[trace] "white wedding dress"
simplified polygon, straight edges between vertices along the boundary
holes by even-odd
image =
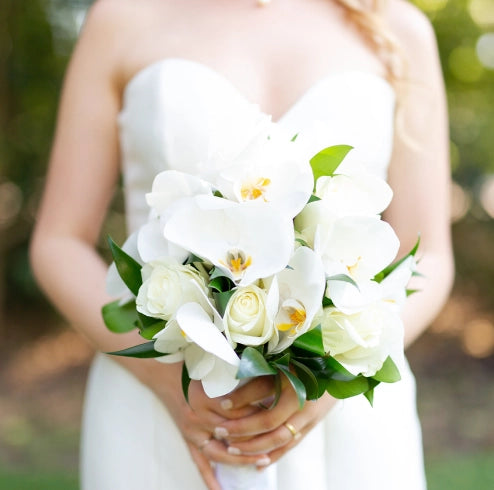
[[[133,231],[147,219],[148,209],[144,197],[157,173],[172,168],[200,175],[214,145],[214,135],[222,131],[243,131],[242,115],[253,106],[222,75],[199,63],[180,59],[163,59],[141,70],[126,86],[123,108],[119,118],[128,230]],[[409,368],[405,365],[400,382],[392,385],[382,384],[376,389],[374,407],[362,396],[338,402],[321,423],[276,465],[277,488],[285,490],[421,490],[425,488],[420,429],[415,406],[415,383]],[[198,471],[192,462],[186,446],[166,409],[154,395],[108,356],[101,354],[95,358],[89,377],[83,424],[81,477],[83,490],[122,490],[205,489]],[[372,74],[354,71],[332,73],[311,87],[277,122],[294,135],[312,128],[328,128],[324,145],[349,144],[355,147],[347,159],[364,162],[369,170],[380,176],[386,175],[392,144],[395,95],[392,88],[384,79]]]

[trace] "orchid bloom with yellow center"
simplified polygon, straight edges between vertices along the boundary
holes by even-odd
[[[362,256],[359,256],[356,261],[353,265],[347,265],[346,267],[348,272],[350,276],[354,276],[359,266],[360,261],[362,260]]]
[[[263,177],[261,177],[253,182],[244,183],[241,188],[240,193],[243,201],[255,200],[262,197],[265,202],[268,202],[265,195],[268,189],[268,187],[271,183],[271,179]]]
[[[284,269],[293,252],[294,236],[293,221],[277,208],[254,202],[238,203],[222,198],[210,196],[200,196],[182,200],[174,209],[165,226],[164,235],[169,241],[212,263],[239,286],[246,286],[261,278],[269,277]]]
[[[221,261],[219,262],[230,270],[234,277],[239,277],[243,274],[246,269],[252,265],[252,257],[247,255],[242,251],[237,249],[233,249],[227,252],[226,261],[219,260]]]
[[[288,135],[278,127],[273,125],[268,137],[255,139],[242,153],[241,157],[221,170],[213,183],[225,198],[234,201],[244,203],[260,203],[276,207],[291,219],[301,212],[311,196],[314,184],[312,169],[304,151],[297,141],[292,141],[293,134]]]
[[[325,287],[325,276],[321,260],[309,247],[299,247],[294,253],[289,263],[289,267],[284,269],[276,275],[278,283],[280,300],[278,312],[275,318],[276,329],[279,333],[279,338],[270,341],[268,350],[273,353],[281,352],[292,344],[295,339],[309,330],[316,314],[321,309],[321,300]]]
[[[300,329],[304,324],[306,320],[307,316],[305,308],[299,302],[295,300],[288,300],[283,303],[282,308],[287,318],[286,318],[284,323],[279,323],[275,326],[279,331],[286,332],[291,336],[296,335]]]

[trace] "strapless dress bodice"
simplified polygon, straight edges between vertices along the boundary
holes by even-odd
[[[144,196],[151,188],[154,176],[162,170],[173,169],[201,176],[207,173],[207,163],[210,157],[226,139],[218,137],[227,133],[229,143],[233,146],[242,145],[242,139],[264,115],[255,104],[250,101],[224,76],[199,62],[176,58],[168,58],[156,62],[139,71],[126,85],[119,119],[120,137],[128,231],[133,231],[147,219],[148,211]],[[385,178],[392,147],[395,97],[393,89],[386,80],[374,74],[360,71],[344,71],[329,74],[310,87],[284,114],[276,123],[295,136],[299,132],[324,131],[324,145],[347,144],[355,147],[343,163],[350,164],[353,160],[364,164],[370,172]]]
[[[128,231],[132,232],[147,220],[149,208],[144,195],[150,191],[155,174],[171,168],[205,178],[218,161],[228,164],[230,156],[239,150],[267,117],[221,74],[199,63],[180,59],[165,59],[150,65],[137,73],[126,86],[119,120],[122,162]],[[405,364],[400,383],[380,385],[373,407],[361,396],[338,402],[319,423],[273,466],[278,489],[345,490],[425,490],[420,430],[415,407],[415,388],[413,375]],[[159,398],[118,363],[104,355],[98,355],[92,367],[86,397],[82,438],[81,488],[85,490],[106,489],[133,490],[137,488],[156,490],[175,488],[207,489],[173,418]],[[382,177],[386,176],[392,147],[395,95],[389,83],[376,75],[355,71],[345,71],[328,75],[308,89],[273,126],[289,136],[306,137],[325,146],[347,144],[354,147],[342,164],[348,172],[354,164]]]

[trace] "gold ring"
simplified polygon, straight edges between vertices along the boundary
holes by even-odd
[[[301,435],[291,423],[287,422],[286,421],[283,425],[288,429],[293,437],[294,440],[296,440],[301,437]]]
[[[203,450],[212,440],[211,436],[210,438],[206,439],[199,444],[198,443],[197,448],[200,450],[198,451],[203,451]]]

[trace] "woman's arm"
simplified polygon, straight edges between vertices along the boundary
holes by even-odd
[[[399,95],[398,124],[393,156],[389,171],[388,180],[394,192],[394,197],[384,217],[393,226],[401,241],[400,255],[404,255],[412,248],[419,234],[421,241],[418,254],[419,262],[418,271],[423,277],[414,278],[409,287],[420,291],[408,298],[403,316],[405,325],[405,344],[409,345],[427,328],[442,308],[449,294],[452,285],[454,270],[450,228],[450,174],[448,122],[445,91],[434,33],[428,20],[417,9],[401,1],[391,4],[389,23],[395,29],[407,60],[407,70],[403,93]]]
[[[101,318],[101,307],[111,299],[105,291],[106,265],[94,250],[106,212],[113,195],[119,173],[119,153],[117,119],[121,103],[121,90],[124,78],[126,41],[131,43],[134,18],[126,14],[121,2],[110,1],[98,1],[90,11],[66,75],[46,185],[31,245],[31,260],[34,273],[44,291],[58,309],[98,351],[111,351],[144,342],[136,333],[114,334],[107,330]],[[196,447],[210,437],[215,426],[230,417],[253,412],[252,407],[224,414],[219,401],[207,398],[197,382],[191,385],[191,408],[183,398],[181,384],[181,365],[167,365],[153,361],[118,357],[114,358],[156,393],[167,406],[181,431],[209,488],[216,488],[217,484],[207,459]],[[223,444],[213,440],[214,459],[225,462],[251,464],[260,458],[228,455]]]
[[[449,190],[448,125],[444,89],[433,31],[427,19],[416,9],[400,1],[391,4],[390,23],[396,31],[408,61],[409,86],[400,102],[403,126],[398,125],[396,142],[389,170],[389,182],[394,191],[394,198],[385,216],[397,233],[401,242],[400,257],[412,250],[419,233],[421,237],[419,272],[426,277],[413,279],[409,287],[422,290],[408,299],[403,315],[405,326],[405,344],[410,344],[432,321],[444,304],[452,284],[453,270],[449,212]],[[265,414],[256,414],[243,419],[227,421],[220,426],[233,438],[239,434],[259,435],[245,442],[232,442],[233,447],[242,452],[265,451],[268,455],[274,462],[300,441],[293,438],[284,423],[289,422],[304,436],[327,412],[334,404],[334,399],[326,396],[315,402],[307,402],[303,410],[299,410],[293,390],[286,386],[277,407]],[[242,394],[235,394],[234,406],[241,406],[243,401]],[[266,395],[269,390],[264,388]]]

